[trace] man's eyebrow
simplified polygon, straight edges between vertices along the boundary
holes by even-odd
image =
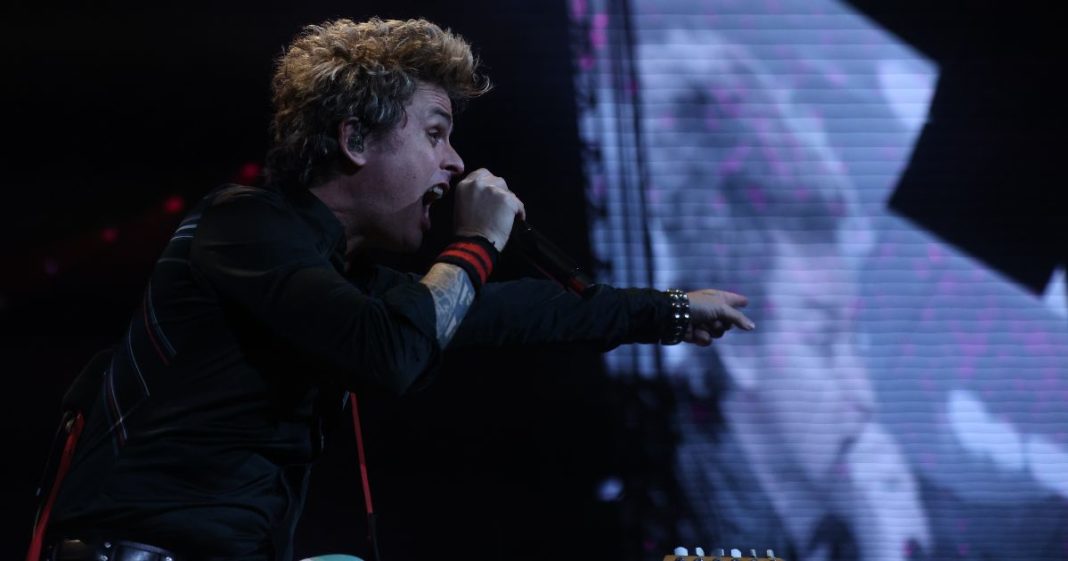
[[[430,116],[439,116],[445,119],[451,127],[452,121],[452,116],[450,113],[439,107],[433,107],[430,112]]]

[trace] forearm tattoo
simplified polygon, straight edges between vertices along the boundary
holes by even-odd
[[[436,263],[420,281],[430,289],[434,302],[436,314],[436,335],[442,348],[446,347],[465,316],[474,298],[474,288],[466,273],[458,266],[442,263]]]

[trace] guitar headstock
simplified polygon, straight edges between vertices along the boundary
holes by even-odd
[[[749,550],[749,555],[743,555],[741,551],[737,549],[731,549],[728,553],[722,549],[714,550],[713,554],[709,555],[705,554],[702,548],[696,548],[693,556],[688,554],[690,553],[684,548],[676,548],[675,553],[664,556],[663,561],[785,561],[781,558],[777,558],[771,549],[765,550],[765,556],[759,557],[755,549]]]

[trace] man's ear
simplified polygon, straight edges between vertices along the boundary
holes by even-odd
[[[338,133],[339,148],[341,155],[358,167],[366,166],[367,160],[367,153],[365,147],[365,143],[364,132],[358,119],[351,117],[344,120],[339,124]]]

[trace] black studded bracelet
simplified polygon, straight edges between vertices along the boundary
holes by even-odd
[[[664,292],[669,298],[671,305],[670,325],[665,326],[664,333],[660,342],[665,345],[674,345],[680,343],[685,335],[690,324],[691,319],[690,310],[690,303],[687,293],[679,289],[669,289]]]

